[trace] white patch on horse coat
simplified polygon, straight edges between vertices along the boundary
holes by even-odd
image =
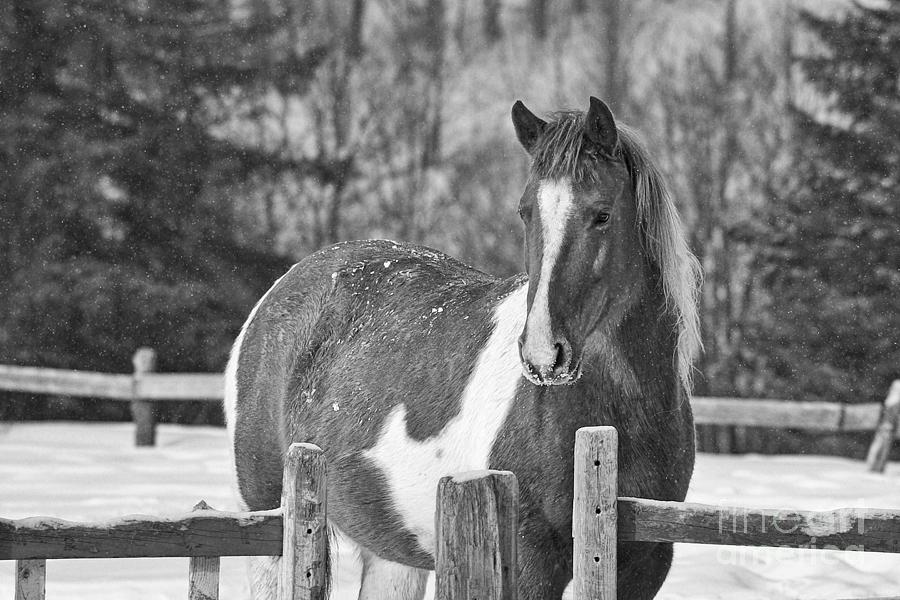
[[[563,241],[566,224],[572,211],[573,193],[571,180],[567,178],[556,180],[546,180],[541,182],[537,196],[539,213],[542,225],[543,253],[540,276],[527,321],[523,352],[535,366],[551,367],[556,360],[556,351],[553,340],[549,310],[549,286],[552,273],[556,265]]]
[[[410,439],[407,433],[406,406],[402,404],[395,406],[384,424],[376,444],[364,453],[383,471],[387,480],[394,507],[403,519],[403,526],[416,536],[422,549],[433,554],[435,545],[434,518],[437,483],[442,476],[464,471],[487,469],[491,449],[511,407],[519,381],[522,376],[517,347],[517,338],[524,326],[527,291],[527,283],[499,303],[494,314],[494,330],[480,354],[461,398],[460,411],[437,436],[421,441]]]
[[[230,464],[232,471],[235,469],[234,448],[234,434],[237,416],[237,373],[240,357],[240,352],[246,332],[264,301],[292,269],[291,269],[279,278],[266,292],[254,306],[242,327],[233,345],[224,376],[224,397],[223,406],[225,419],[229,440]],[[235,488],[235,496],[238,502],[240,510],[247,510],[247,506],[237,489],[237,478],[236,473],[232,472],[232,482]]]

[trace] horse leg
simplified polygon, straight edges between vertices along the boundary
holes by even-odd
[[[360,547],[360,554],[362,561],[362,578],[359,596],[359,600],[420,600],[424,598],[429,571],[385,560]]]
[[[255,600],[276,600],[279,598],[278,589],[278,582],[280,563],[280,557],[276,556],[253,556],[249,558],[249,568],[251,597]]]

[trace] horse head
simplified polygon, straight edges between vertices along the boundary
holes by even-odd
[[[600,328],[613,329],[638,294],[643,278],[645,260],[639,231],[634,185],[621,150],[619,132],[610,109],[601,101],[591,96],[588,112],[558,112],[549,123],[539,118],[518,101],[512,108],[512,118],[518,139],[532,159],[530,175],[518,208],[525,227],[526,268],[529,279],[526,323],[519,340],[520,357],[527,380],[539,385],[573,384],[580,376],[587,338]]]

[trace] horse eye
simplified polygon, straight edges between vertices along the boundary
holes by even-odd
[[[598,227],[608,222],[610,218],[610,214],[606,212],[601,212],[596,215],[593,221],[592,226]]]
[[[520,217],[524,222],[530,220],[532,211],[531,205],[520,205],[518,209],[518,213]]]

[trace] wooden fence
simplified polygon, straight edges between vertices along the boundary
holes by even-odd
[[[0,365],[0,390],[109,399],[129,402],[135,427],[135,442],[137,446],[151,446],[155,445],[156,421],[154,406],[155,402],[192,400],[221,402],[224,391],[223,375],[216,373],[156,373],[156,352],[150,348],[139,348],[132,357],[134,369],[132,374],[117,374],[35,367]]]
[[[279,597],[283,600],[326,600],[326,470],[322,450],[311,444],[293,444],[287,451],[280,509],[233,514],[214,511],[201,502],[192,513],[173,519],[126,518],[104,523],[77,523],[41,518],[0,521],[0,560],[16,560],[16,600],[44,600],[47,559],[70,558],[149,557],[189,556],[188,597],[192,600],[218,600],[219,556],[280,556]],[[900,510],[854,508],[820,512],[721,506],[617,497],[617,431],[611,427],[592,427],[577,431],[575,447],[573,521],[573,583],[575,600],[612,600],[616,598],[617,542],[676,542],[900,553]],[[499,471],[482,471],[441,478],[437,491],[435,568],[437,600],[515,600],[517,591],[518,490],[515,474]]]
[[[576,435],[575,458],[575,496],[573,512],[575,599],[615,600],[616,596],[616,545],[611,540],[623,542],[669,542],[855,551],[900,553],[900,509],[845,508],[832,511],[802,511],[783,509],[766,509],[661,501],[617,496],[617,431],[611,427],[581,428]]]
[[[166,557],[189,557],[188,597],[192,600],[217,600],[219,585],[219,560],[221,556],[282,556],[279,577],[280,597],[284,600],[324,599],[326,538],[325,465],[321,449],[311,444],[292,444],[286,456],[280,508],[267,511],[232,513],[214,511],[201,501],[190,514],[171,519],[140,517],[124,518],[106,522],[82,523],[42,518],[29,518],[16,520],[0,519],[0,560],[16,560],[15,600],[44,600],[47,559]]]
[[[221,401],[224,393],[223,375],[215,373],[156,373],[156,352],[149,348],[140,348],[133,357],[134,370],[132,375],[0,365],[0,390],[103,398],[130,402],[137,446],[154,445],[156,422],[154,408],[156,402],[193,400],[208,401]],[[801,402],[785,400],[745,398],[695,397],[691,400],[696,425],[725,425],[844,432],[875,431],[867,461],[871,471],[883,472],[900,419],[900,379],[892,384],[884,402],[849,404],[830,402]]]

